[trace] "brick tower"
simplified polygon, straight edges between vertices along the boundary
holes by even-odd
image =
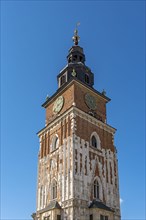
[[[41,105],[46,109],[46,116],[45,127],[37,133],[40,141],[38,164],[37,208],[37,212],[32,215],[33,219],[40,220],[120,220],[119,190],[118,177],[117,151],[114,145],[114,136],[116,129],[106,123],[106,105],[110,100],[103,91],[102,94],[93,88],[94,82],[94,75],[89,67],[85,66],[85,56],[82,48],[78,46],[79,38],[77,28],[73,37],[74,44],[69,51],[67,58],[68,63],[57,77],[58,81],[58,90]]]

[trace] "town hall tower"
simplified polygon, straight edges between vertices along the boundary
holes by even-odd
[[[70,49],[67,58],[67,64],[57,77],[58,83],[58,90],[42,104],[46,111],[45,127],[38,132],[40,144],[38,160],[37,203],[37,211],[31,216],[37,220],[120,220],[119,188],[118,177],[117,151],[114,142],[114,137],[116,129],[107,124],[106,105],[110,100],[106,95],[104,91],[101,93],[94,88],[94,75],[89,67],[85,63],[85,55],[82,47],[78,45],[79,39],[78,32],[76,28],[73,38],[74,44]]]

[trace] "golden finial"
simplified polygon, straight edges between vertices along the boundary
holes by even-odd
[[[78,43],[80,39],[80,37],[78,35],[78,29],[77,29],[80,24],[80,23],[79,21],[76,25],[76,27],[74,31],[74,36],[72,37],[74,44],[74,45],[78,45]]]

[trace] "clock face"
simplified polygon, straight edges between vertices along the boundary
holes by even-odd
[[[59,96],[56,100],[53,106],[53,111],[55,114],[61,111],[62,108],[64,103],[64,97],[63,96]]]
[[[97,106],[96,104],[96,100],[93,96],[88,93],[85,95],[85,102],[88,107],[93,110],[96,110]]]

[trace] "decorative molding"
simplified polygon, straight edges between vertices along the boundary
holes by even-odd
[[[74,112],[76,116],[80,116],[79,117],[84,119],[104,130],[109,132],[110,133],[114,134],[116,131],[116,129],[105,123],[104,123],[101,121],[95,118],[87,113],[84,112],[76,107],[74,107]]]
[[[71,118],[69,119],[73,119],[77,116],[79,116],[79,117],[84,119],[85,120],[86,120],[102,129],[114,135],[114,134],[116,131],[116,129],[107,124],[102,122],[86,113],[74,106],[72,106],[72,107],[58,117],[39,132],[38,133],[39,138],[42,134],[43,134],[49,131],[50,130],[51,130],[58,125],[60,125],[62,121],[63,121],[69,117]],[[76,127],[75,128],[76,130]]]

